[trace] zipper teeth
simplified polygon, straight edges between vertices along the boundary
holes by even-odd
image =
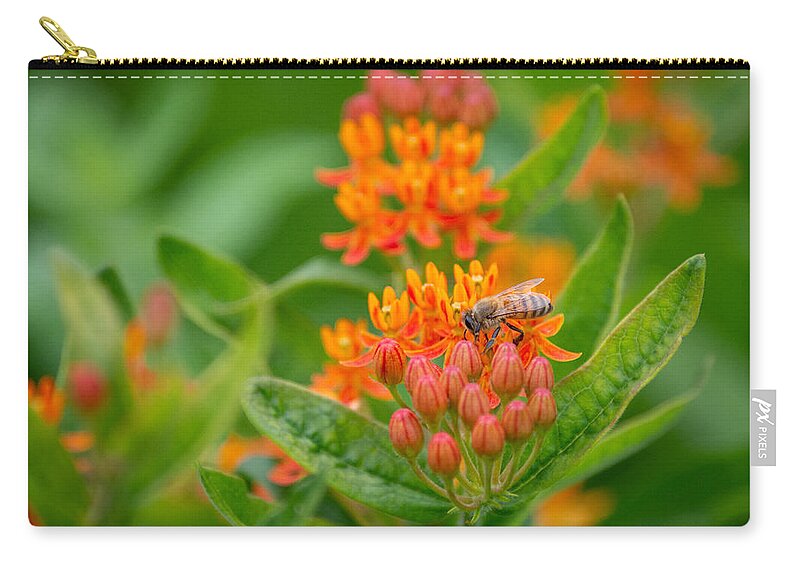
[[[116,58],[98,60],[100,67],[183,68],[219,68],[234,67],[290,69],[316,68],[367,69],[421,69],[425,68],[448,69],[608,69],[749,69],[749,63],[742,59],[726,58],[675,58],[653,59],[623,58],[571,58],[549,59],[482,58],[399,59],[391,58],[321,58],[317,59],[287,58],[227,58],[205,59],[165,58]],[[83,67],[96,67],[88,64],[34,60],[30,67],[51,67],[58,66]]]

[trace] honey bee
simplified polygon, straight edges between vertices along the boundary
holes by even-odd
[[[553,309],[550,298],[543,294],[531,291],[535,287],[543,282],[543,278],[536,278],[515,285],[495,295],[481,299],[472,308],[463,312],[463,322],[466,329],[472,332],[476,342],[481,331],[494,330],[486,345],[485,350],[489,350],[495,342],[503,324],[519,334],[514,339],[514,344],[519,344],[524,337],[524,331],[515,325],[508,323],[507,319],[525,320],[538,318],[550,313]]]

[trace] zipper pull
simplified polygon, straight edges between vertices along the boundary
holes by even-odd
[[[59,24],[49,17],[41,17],[38,22],[56,42],[66,51],[61,55],[46,56],[41,59],[44,61],[53,61],[57,63],[68,62],[72,63],[93,64],[99,63],[96,53],[93,49],[76,45]]]

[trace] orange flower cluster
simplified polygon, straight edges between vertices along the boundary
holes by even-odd
[[[452,72],[440,77],[431,71],[415,77],[394,73],[372,72],[367,91],[347,101],[339,137],[351,164],[342,169],[318,169],[317,178],[323,184],[336,188],[335,203],[341,213],[354,227],[346,232],[323,234],[322,244],[329,249],[345,250],[342,261],[351,265],[361,263],[374,247],[389,256],[405,252],[407,235],[426,248],[440,247],[444,233],[452,236],[455,255],[462,259],[474,258],[479,240],[493,243],[503,241],[510,236],[491,227],[503,214],[498,207],[506,198],[506,192],[491,187],[492,171],[475,169],[483,151],[484,137],[480,130],[496,115],[496,103],[487,83],[473,75]],[[385,159],[387,137],[396,162]]]
[[[572,198],[586,198],[594,192],[614,195],[620,192],[631,194],[642,189],[659,188],[666,192],[669,204],[677,209],[692,210],[699,204],[704,186],[721,187],[731,185],[736,180],[736,169],[732,160],[709,149],[711,130],[705,119],[687,104],[665,98],[658,89],[656,80],[632,79],[622,81],[618,88],[609,92],[610,126],[606,141],[595,147],[568,191]],[[539,133],[544,137],[553,133],[570,114],[576,103],[573,98],[566,98],[545,108],[539,122]],[[646,75],[645,71],[636,75]]]
[[[384,339],[394,339],[407,357],[419,355],[430,360],[444,355],[445,365],[449,363],[451,351],[457,342],[468,336],[461,316],[464,311],[473,307],[479,300],[499,293],[498,283],[499,277],[497,263],[492,263],[486,271],[480,261],[472,260],[466,272],[458,263],[454,267],[452,290],[449,286],[447,275],[430,262],[425,266],[424,279],[412,268],[406,271],[407,289],[398,296],[392,287],[385,287],[381,300],[373,292],[368,295],[368,308],[371,321],[378,334],[362,330],[361,337],[369,350],[358,357],[340,361],[347,366],[364,367],[372,364],[379,344]],[[527,321],[508,321],[525,331],[525,336],[517,348],[525,366],[539,353],[555,361],[569,361],[578,358],[580,354],[564,350],[548,339],[558,333],[564,322],[563,314]],[[483,361],[483,370],[479,382],[496,406],[498,400],[491,390],[489,380],[491,369],[492,355],[486,351],[487,335],[483,334],[475,339]],[[496,339],[495,346],[513,341],[517,334],[506,327]]]

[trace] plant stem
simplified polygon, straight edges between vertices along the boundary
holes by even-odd
[[[493,463],[491,460],[485,459],[483,464],[484,466],[484,476],[483,480],[484,490],[484,500],[488,501],[492,495],[492,471]]]
[[[514,474],[509,483],[509,487],[518,481],[532,465],[538,455],[544,440],[545,433],[537,433],[535,442],[531,453],[523,465]]]
[[[394,385],[390,386],[386,386],[395,401],[402,408],[410,408],[403,400],[401,396],[398,391],[397,386]]]
[[[449,499],[459,508],[465,511],[469,511],[474,510],[476,505],[471,502],[468,503],[464,501],[464,498],[460,497],[456,494],[454,490],[452,481],[448,479],[445,483]]]
[[[438,494],[445,498],[449,498],[449,492],[436,483],[425,473],[414,459],[408,459],[408,462],[412,469],[419,479],[423,481],[426,485]]]
[[[471,456],[463,434],[460,428],[459,419],[456,417],[454,425],[448,421],[448,426],[452,430],[460,449],[461,453],[465,460],[468,469],[476,479],[479,479],[480,475],[476,466]]]

